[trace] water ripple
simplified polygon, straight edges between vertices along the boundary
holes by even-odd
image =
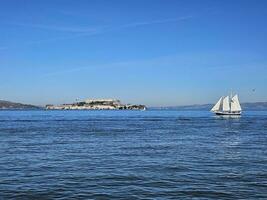
[[[0,115],[0,199],[145,199],[267,199],[267,136],[266,132],[267,124],[267,114],[260,112],[248,112],[240,118],[220,118],[214,117],[207,112],[151,111],[143,112],[131,111],[19,111],[2,111]]]

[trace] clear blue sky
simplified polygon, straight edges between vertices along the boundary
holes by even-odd
[[[149,106],[198,104],[215,102],[221,95],[225,95],[232,89],[240,95],[241,102],[267,101],[267,1],[263,0],[224,0],[196,1],[183,0],[38,0],[0,0],[0,99],[41,105],[48,103],[60,103],[73,102],[77,98],[117,98],[126,103],[143,103]]]

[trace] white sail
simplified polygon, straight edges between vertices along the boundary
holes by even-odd
[[[220,107],[222,103],[222,97],[221,97],[211,110],[212,111],[216,111],[220,110]]]
[[[242,110],[239,102],[238,95],[235,95],[231,100],[231,111],[233,112],[237,112]]]
[[[223,111],[230,111],[230,107],[229,96],[226,96],[223,100]]]

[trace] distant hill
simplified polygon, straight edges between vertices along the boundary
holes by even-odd
[[[17,103],[12,102],[3,100],[0,100],[0,109],[3,109],[1,110],[6,109],[40,109],[41,107],[36,106],[27,104]]]
[[[210,110],[213,106],[215,104],[204,104],[200,105],[195,105],[181,106],[177,106],[159,107],[152,107],[149,109],[153,109],[170,110]],[[254,102],[252,103],[242,103],[241,105],[243,110],[262,110],[267,111],[267,102]]]
[[[256,102],[254,103],[247,103],[241,104],[242,108],[245,110],[267,110],[267,102]]]

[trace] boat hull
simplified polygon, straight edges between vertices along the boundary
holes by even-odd
[[[233,116],[237,116],[241,115],[241,112],[213,112],[217,115],[222,115]]]

